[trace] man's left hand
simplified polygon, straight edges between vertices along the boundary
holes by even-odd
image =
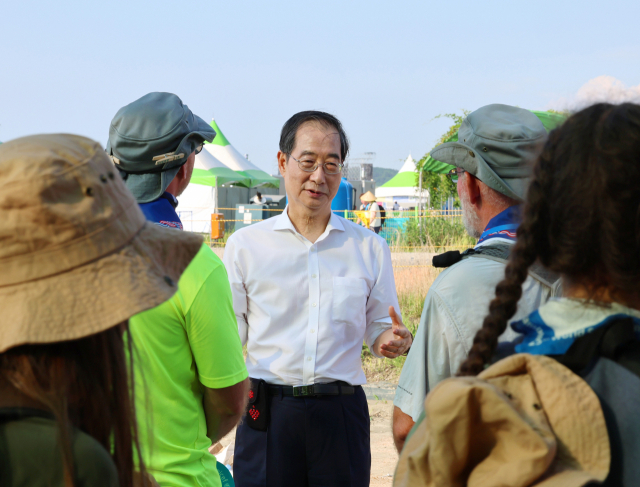
[[[389,315],[392,320],[392,329],[386,332],[384,335],[391,331],[392,335],[388,337],[384,337],[386,341],[390,338],[395,338],[385,342],[380,345],[380,354],[388,358],[396,358],[408,351],[412,344],[412,335],[402,322],[401,318],[396,312],[393,306],[389,306]]]

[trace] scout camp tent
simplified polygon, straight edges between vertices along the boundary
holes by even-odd
[[[376,189],[375,192],[376,197],[379,201],[391,203],[396,200],[401,201],[406,201],[415,202],[418,198],[417,177],[415,160],[409,155],[398,173],[390,180]],[[423,199],[426,200],[428,194],[428,190],[423,190]]]
[[[205,143],[205,149],[212,155],[230,169],[239,173],[246,177],[250,187],[264,186],[279,187],[279,179],[270,175],[253,164],[239,153],[229,142],[220,129],[215,120],[212,120],[210,124],[215,131],[216,135],[212,143]]]
[[[203,233],[209,232],[211,227],[211,215],[218,212],[218,188],[224,184],[236,184],[248,186],[250,182],[249,178],[228,168],[208,152],[204,150],[196,155],[194,169],[190,184],[179,198],[179,204],[177,211],[185,226],[185,230]]]

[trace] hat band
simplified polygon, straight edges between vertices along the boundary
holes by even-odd
[[[0,287],[14,285],[43,278],[73,270],[117,251],[129,244],[145,225],[146,221],[137,204],[135,202],[119,214],[114,214],[105,226],[93,232],[55,246],[45,248],[35,252],[14,256],[10,256],[0,261]],[[121,238],[114,238],[115,234]]]

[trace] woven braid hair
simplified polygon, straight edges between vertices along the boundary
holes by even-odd
[[[477,375],[490,363],[500,336],[505,330],[510,319],[515,315],[529,267],[537,260],[549,269],[561,275],[564,282],[586,284],[594,296],[602,288],[610,289],[623,301],[640,297],[640,105],[627,103],[621,105],[597,104],[583,110],[570,117],[563,125],[550,133],[547,141],[533,168],[532,180],[526,198],[521,225],[505,271],[505,278],[498,284],[481,329],[477,333],[467,359],[461,365],[458,375]]]

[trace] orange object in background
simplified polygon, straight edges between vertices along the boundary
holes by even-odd
[[[215,213],[211,215],[211,240],[219,239],[224,237],[224,214],[220,213]]]

